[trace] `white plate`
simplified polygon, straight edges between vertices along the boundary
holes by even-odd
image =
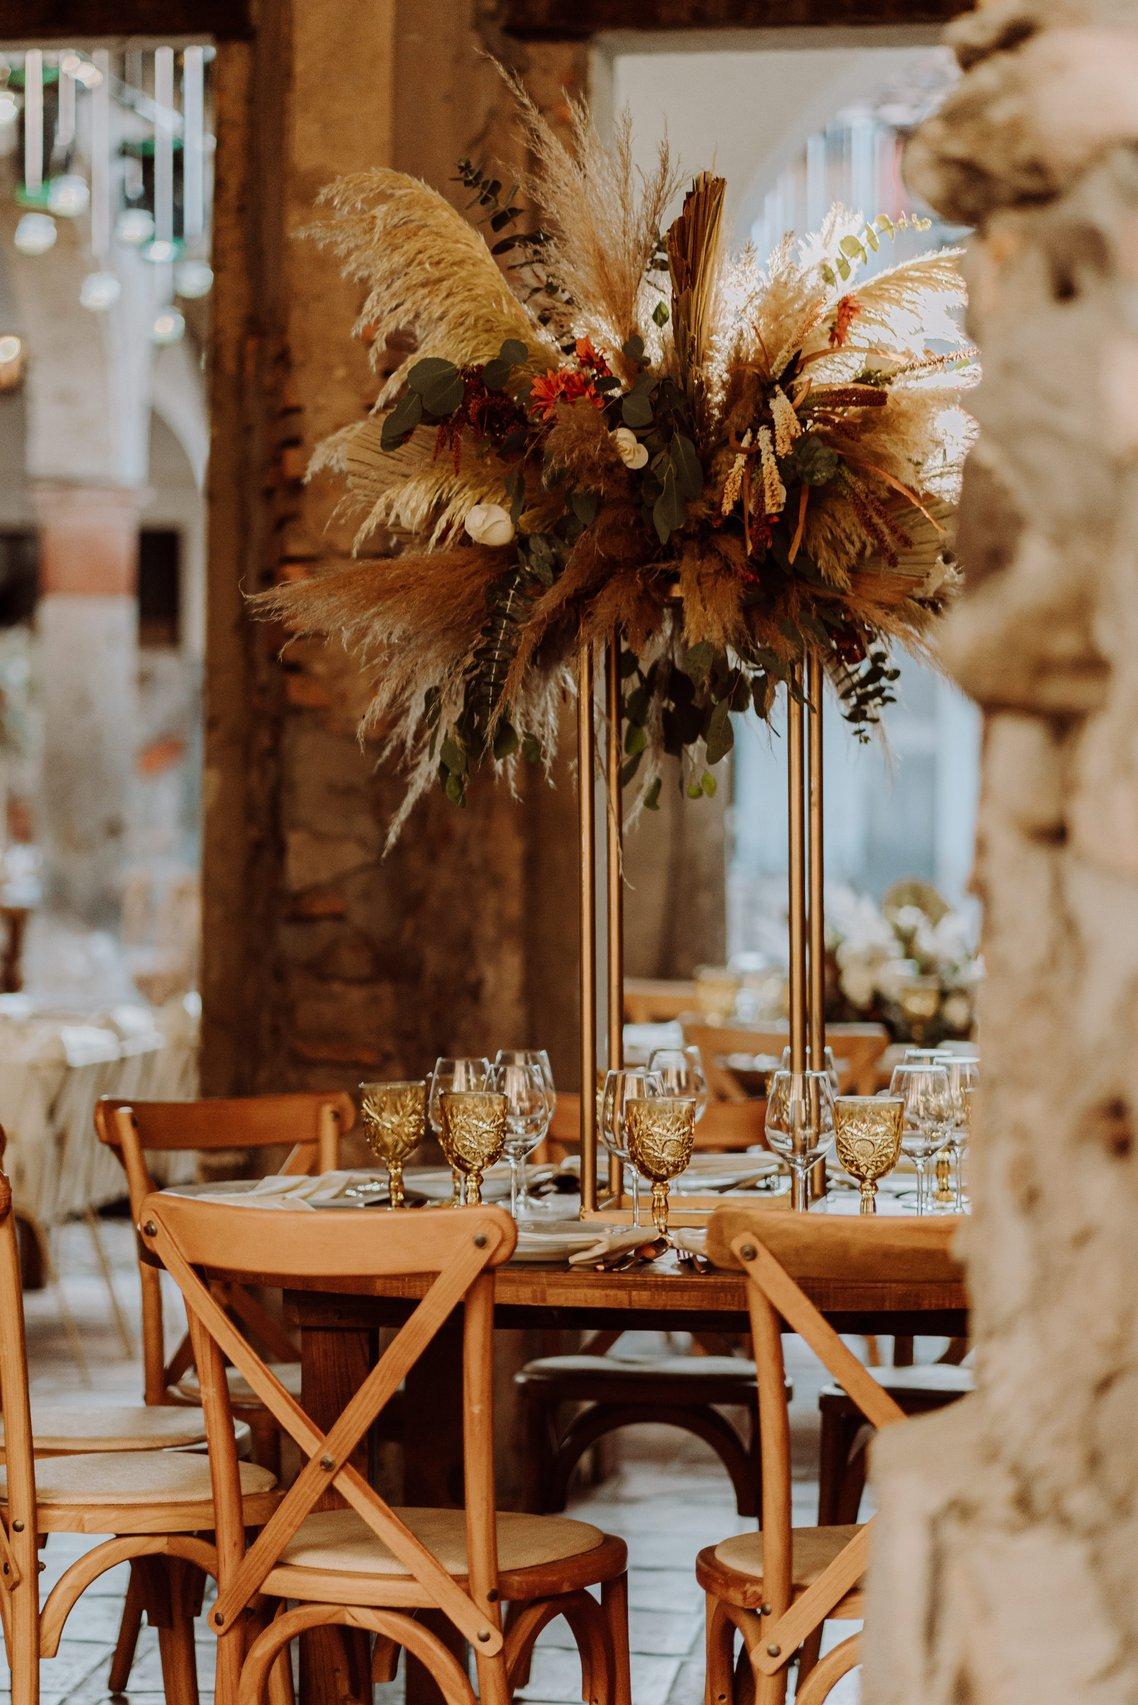
[[[511,1260],[524,1263],[555,1262],[597,1243],[603,1236],[603,1229],[582,1226],[579,1221],[566,1221],[536,1224],[527,1221],[519,1231],[519,1243]]]
[[[675,1180],[672,1188],[680,1194],[731,1189],[741,1180],[764,1180],[781,1171],[776,1156],[766,1152],[733,1155],[711,1154],[696,1154],[683,1174]]]

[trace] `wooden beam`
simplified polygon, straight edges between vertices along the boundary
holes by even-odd
[[[181,38],[247,39],[252,32],[249,0],[0,0],[0,39],[10,42],[61,40],[78,43],[95,38],[155,37],[165,41]]]
[[[587,38],[603,31],[652,31],[718,29],[792,29],[943,24],[956,15],[972,9],[970,0],[577,0],[571,7],[562,0],[504,0],[502,11],[505,31],[520,38]]]

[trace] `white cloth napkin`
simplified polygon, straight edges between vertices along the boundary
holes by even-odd
[[[310,1209],[341,1196],[350,1184],[370,1180],[372,1175],[347,1171],[335,1171],[317,1175],[269,1176],[240,1188],[229,1187],[223,1182],[207,1189],[193,1189],[194,1199],[265,1209]]]

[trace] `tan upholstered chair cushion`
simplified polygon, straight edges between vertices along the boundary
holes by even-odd
[[[148,1500],[158,1503],[212,1501],[212,1490],[208,1457],[191,1453],[153,1451],[52,1457],[36,1463],[36,1492],[38,1504],[77,1503],[93,1506]],[[272,1491],[276,1481],[271,1472],[252,1463],[239,1463],[242,1492],[247,1495]],[[0,1503],[7,1497],[6,1471],[0,1468]]]
[[[130,1405],[79,1408],[52,1404],[36,1404],[32,1417],[35,1450],[55,1453],[126,1452],[171,1449],[201,1444],[206,1437],[203,1411],[191,1407]],[[4,1419],[0,1416],[0,1450],[4,1439]]]
[[[794,1529],[792,1562],[793,1584],[799,1590],[812,1583],[859,1530],[857,1525]],[[724,1540],[714,1548],[716,1562],[739,1573],[758,1578],[763,1576],[763,1536],[760,1532],[752,1531]]]
[[[335,1510],[310,1514],[283,1551],[280,1562],[294,1567],[394,1577],[408,1572],[352,1510]],[[604,1542],[605,1534],[589,1523],[559,1517],[504,1513],[497,1516],[499,1567],[501,1573],[554,1563],[589,1552]],[[451,1574],[461,1577],[466,1573],[465,1515],[462,1510],[403,1508],[394,1511]]]
[[[299,1399],[301,1395],[301,1373],[300,1364],[295,1362],[269,1364],[270,1370],[289,1394]],[[239,1370],[228,1366],[227,1373],[231,1400],[237,1404],[260,1405],[260,1400]],[[177,1393],[200,1401],[201,1392],[200,1383],[196,1369],[191,1369],[176,1386]]]

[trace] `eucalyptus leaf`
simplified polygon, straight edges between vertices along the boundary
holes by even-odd
[[[440,374],[425,383],[421,391],[423,406],[430,413],[440,419],[448,417],[461,406],[465,392],[464,382],[456,368],[449,374]]]
[[[695,444],[691,439],[678,432],[673,435],[669,447],[670,459],[675,470],[678,489],[684,498],[695,499],[701,494],[703,487],[703,471]]]
[[[622,399],[621,408],[623,424],[633,428],[645,428],[652,424],[654,418],[651,393],[653,385],[652,379],[647,375],[641,375],[632,388]]]
[[[441,761],[448,771],[461,777],[467,770],[467,756],[465,750],[452,734],[448,734],[443,740],[440,752]]]
[[[393,450],[399,446],[420,422],[423,412],[422,398],[416,391],[407,390],[384,419],[381,430],[381,447],[385,450]]]
[[[408,370],[407,383],[411,390],[422,395],[429,386],[443,377],[457,376],[458,370],[454,362],[440,357],[423,357]]]
[[[669,464],[664,473],[661,493],[653,505],[652,518],[661,544],[666,544],[672,533],[682,526],[686,516],[686,506],[679,490],[674,468]]]
[[[659,801],[662,779],[658,774],[645,793],[643,802],[645,809],[655,811],[659,809]]]
[[[646,749],[648,742],[648,737],[646,728],[639,724],[629,723],[626,729],[624,743],[624,750],[626,755],[631,757],[641,753]]]
[[[707,762],[710,766],[716,764],[731,751],[734,743],[734,733],[730,718],[730,706],[728,700],[724,699],[717,702],[712,711],[705,738]]]
[[[492,751],[494,759],[500,761],[508,757],[518,749],[519,741],[517,733],[511,724],[503,718],[495,727],[492,744]]]
[[[688,649],[681,660],[681,668],[684,674],[697,683],[705,679],[711,666],[715,653],[715,648],[710,641],[701,641]]]

